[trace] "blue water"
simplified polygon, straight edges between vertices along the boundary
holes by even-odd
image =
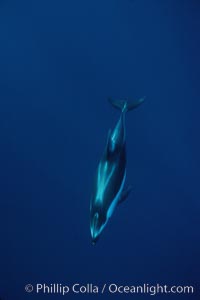
[[[56,294],[46,295],[24,292],[24,286],[28,283],[56,283],[71,284],[75,282],[101,285],[105,283],[117,283],[127,285],[144,284],[193,285],[196,292],[192,295],[157,295],[155,299],[199,299],[200,277],[200,192],[199,187],[200,165],[199,117],[200,107],[200,3],[196,0],[134,0],[69,1],[35,0],[27,1],[1,0],[0,5],[0,164],[0,294],[1,300],[52,299],[97,299],[96,295],[71,294],[64,297]],[[133,191],[127,200],[116,211],[95,247],[91,245],[89,226],[89,203],[95,169],[105,146],[108,129],[113,127],[119,116],[119,112],[113,109],[107,102],[107,96],[135,99],[146,95],[146,101],[142,106],[127,115],[127,184],[133,185]],[[99,299],[150,299],[149,295],[107,295],[98,295]]]

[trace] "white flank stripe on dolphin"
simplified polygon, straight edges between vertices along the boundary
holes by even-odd
[[[101,172],[102,164],[100,164],[98,172],[98,191],[96,199],[96,201],[98,201],[102,202],[104,194],[105,191],[110,179],[113,174],[115,167],[116,166],[113,166],[111,171],[108,177],[104,176],[101,176],[101,174],[105,174],[108,172],[106,172],[108,167],[108,163],[106,162],[104,166],[104,168],[103,172]]]
[[[126,171],[125,169],[124,177],[119,190],[117,194],[111,204],[107,212],[107,219],[111,217],[118,202],[120,198],[120,196],[123,190],[126,176]]]

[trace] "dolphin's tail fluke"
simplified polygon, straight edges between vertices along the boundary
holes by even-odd
[[[122,112],[126,112],[134,109],[140,105],[140,104],[144,102],[145,97],[144,97],[132,102],[130,102],[126,100],[115,100],[111,98],[108,98],[108,100],[111,104],[114,107],[121,110]]]

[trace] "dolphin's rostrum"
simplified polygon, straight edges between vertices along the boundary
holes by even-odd
[[[95,177],[94,187],[90,204],[90,228],[92,240],[92,243],[95,244],[117,205],[126,199],[131,190],[131,188],[124,189],[124,185],[126,176],[126,154],[125,131],[125,113],[139,106],[144,101],[144,97],[138,100],[133,102],[128,102],[124,100],[117,100],[109,99],[109,102],[116,108],[121,109],[121,115],[114,129],[109,131],[108,134],[107,143],[102,157],[98,165]]]

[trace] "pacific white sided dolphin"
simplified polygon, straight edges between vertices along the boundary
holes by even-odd
[[[92,240],[92,243],[95,244],[109,219],[112,215],[117,205],[126,199],[131,190],[131,188],[124,189],[124,185],[126,176],[126,154],[125,131],[125,113],[139,106],[144,101],[144,97],[138,100],[133,102],[128,102],[124,100],[117,100],[109,99],[109,102],[116,108],[121,110],[121,115],[114,129],[109,131],[108,134],[107,143],[102,157],[98,165],[95,177],[94,187],[90,203],[90,228]]]

